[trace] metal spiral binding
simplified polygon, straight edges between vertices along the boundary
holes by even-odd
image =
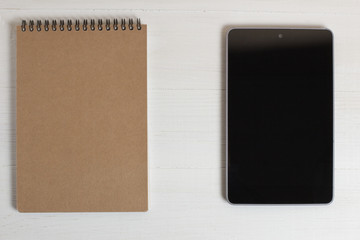
[[[125,19],[121,19],[121,29],[124,30],[126,29],[126,20]]]
[[[129,19],[129,30],[133,30],[133,19]]]
[[[36,20],[36,25],[34,24],[34,20],[30,20],[27,27],[27,20],[22,20],[21,26],[20,28],[22,32],[28,31],[33,32],[35,28],[39,33],[42,29],[45,31],[57,31],[57,27],[61,31],[71,31],[75,29],[75,31],[88,31],[88,21],[86,18],[82,23],[82,27],[79,19],[75,20],[74,28],[73,27],[73,23],[71,19],[68,19],[65,27],[65,20],[61,19],[58,25],[56,20],[51,20],[51,27],[49,20],[45,20],[43,26],[41,20]],[[112,29],[116,31],[120,29],[124,31],[128,27],[129,30],[133,30],[135,29],[140,30],[142,29],[140,17],[136,19],[136,28],[134,25],[134,20],[131,18],[128,19],[128,24],[125,18],[120,19],[120,25],[118,19],[114,19],[112,25],[110,19],[105,19],[105,24],[103,27],[103,20],[98,18],[96,27],[95,19],[90,19],[90,31],[95,31],[96,30],[101,31],[105,28],[106,31],[110,31]]]
[[[92,19],[90,21],[90,28],[93,32],[95,29],[95,21],[96,20]]]
[[[46,31],[50,30],[49,29],[49,20],[45,20],[44,29]]]
[[[113,26],[115,31],[118,30],[118,20],[116,19],[114,19],[114,23]]]
[[[110,29],[110,19],[106,19],[106,30],[109,31]]]
[[[64,31],[64,20],[60,20],[60,24],[59,25],[60,31]]]
[[[21,30],[24,32],[26,31],[26,21],[24,20],[22,20]]]
[[[80,26],[78,25],[80,25],[80,21],[78,19],[76,20],[75,21],[75,30],[78,31],[80,30]]]
[[[87,28],[88,22],[89,21],[85,20],[83,22],[83,31],[87,31]]]
[[[56,20],[53,20],[52,23],[52,30],[55,31],[56,31],[56,27],[57,23]]]
[[[72,30],[72,22],[73,21],[69,20],[67,22],[67,30],[70,31]]]
[[[137,18],[137,29],[140,30],[141,30],[141,22],[140,18]]]
[[[102,26],[102,19],[98,19],[98,30],[101,31],[102,31],[103,27]]]
[[[36,27],[38,32],[41,31],[41,20],[37,20],[37,24]]]
[[[33,32],[32,31],[34,30],[34,21],[32,20],[30,20],[29,25],[29,31]]]
[[[72,30],[72,26],[70,25],[72,25],[72,21],[70,20],[68,20],[67,28],[69,32],[70,31]]]

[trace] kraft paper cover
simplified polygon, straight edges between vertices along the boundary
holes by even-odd
[[[51,31],[23,31],[17,26],[17,129],[16,140],[17,168],[17,209],[21,212],[81,212],[146,211],[148,207],[147,156],[147,27],[142,24],[142,30],[120,30],[70,31]]]

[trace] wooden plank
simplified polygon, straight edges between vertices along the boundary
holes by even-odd
[[[257,0],[253,1],[249,0],[238,1],[234,0],[216,1],[208,1],[204,0],[196,1],[187,0],[179,1],[169,1],[165,2],[160,0],[144,1],[120,1],[112,0],[104,2],[95,0],[79,1],[64,0],[60,2],[55,1],[37,0],[36,2],[23,0],[11,1],[13,0],[3,0],[0,5],[0,9],[12,10],[33,9],[31,10],[56,9],[68,10],[81,9],[99,9],[106,10],[115,9],[144,11],[145,12],[150,10],[161,11],[234,11],[256,13],[262,12],[271,14],[278,13],[296,12],[321,13],[347,13],[358,14],[359,2],[355,0],[345,0],[347,1],[335,0],[305,1],[297,0],[289,2],[282,0],[275,0],[269,1]]]
[[[234,206],[227,203],[223,196],[223,183],[224,171],[219,169],[150,169],[150,210],[146,213],[80,213],[54,214],[50,213],[40,214],[20,214],[9,207],[8,199],[2,194],[0,198],[1,213],[0,218],[0,236],[4,239],[60,239],[77,239],[81,238],[92,239],[110,239],[116,236],[126,239],[179,239],[187,238],[194,239],[201,237],[208,239],[236,239],[246,237],[246,239],[302,239],[356,239],[360,232],[360,225],[358,217],[360,213],[360,193],[359,170],[336,170],[336,180],[335,201],[330,205],[267,206],[263,205],[243,206]],[[0,185],[3,189],[6,176],[0,174]]]

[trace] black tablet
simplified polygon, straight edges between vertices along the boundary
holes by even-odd
[[[260,29],[236,28],[229,31],[227,35],[227,116],[227,198],[230,203],[255,204],[295,204],[328,203],[332,201],[333,191],[333,37],[331,31],[324,29]]]

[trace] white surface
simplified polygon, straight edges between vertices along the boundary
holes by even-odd
[[[0,4],[0,207],[0,240],[23,239],[181,239],[304,239],[360,239],[360,78],[360,1],[320,0],[316,1],[304,0],[287,1],[281,0],[243,0],[211,1],[202,0],[164,1],[160,0],[146,1],[101,1],[97,0],[79,1],[70,0],[56,1],[26,1],[2,0]],[[141,17],[143,23],[148,24],[149,149],[150,210],[146,213],[110,213],[20,214],[15,208],[15,117],[16,47],[15,24],[19,24],[22,19],[56,18]],[[332,29],[335,39],[335,198],[331,205],[314,206],[230,206],[223,197],[224,187],[225,140],[224,136],[225,80],[225,26],[322,26]]]

